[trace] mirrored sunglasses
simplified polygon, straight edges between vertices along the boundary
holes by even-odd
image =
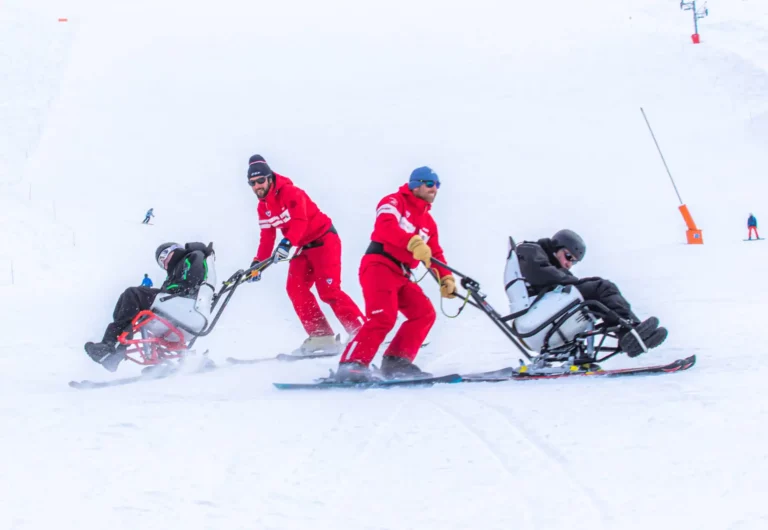
[[[439,190],[440,186],[440,182],[435,180],[421,180],[417,181],[420,182],[424,184],[427,188],[431,188],[436,186]]]
[[[268,177],[264,176],[260,177],[251,179],[248,180],[250,186],[252,187],[258,184],[259,185],[263,184],[267,181]]]

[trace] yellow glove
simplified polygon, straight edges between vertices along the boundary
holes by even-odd
[[[451,299],[456,297],[455,291],[456,287],[454,277],[450,275],[441,278],[440,290],[442,298],[447,298]]]
[[[427,268],[431,268],[431,262],[432,252],[430,248],[419,235],[414,235],[409,241],[407,248],[413,255],[414,259],[424,262]]]

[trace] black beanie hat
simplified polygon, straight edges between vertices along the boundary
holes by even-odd
[[[262,176],[271,177],[273,176],[273,172],[263,157],[257,154],[250,157],[249,161],[249,165],[247,173],[247,178],[248,180]]]

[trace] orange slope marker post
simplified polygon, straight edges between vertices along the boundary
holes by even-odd
[[[686,236],[688,244],[703,244],[703,235],[701,230],[697,228],[693,219],[686,205],[682,204],[679,208],[687,226]]]
[[[703,244],[703,235],[702,230],[697,227],[687,207],[683,202],[670,171],[665,160],[643,108],[641,107],[641,112],[645,120],[652,137],[674,189],[680,203],[679,209],[687,226],[686,239],[688,244]]]
[[[58,22],[68,22],[68,18],[58,18]]]

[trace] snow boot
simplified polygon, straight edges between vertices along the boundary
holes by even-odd
[[[87,342],[84,347],[86,352],[92,360],[100,364],[106,369],[111,372],[115,372],[117,370],[119,363],[125,358],[123,348],[116,349],[114,345],[109,343],[99,343]]]
[[[388,355],[383,357],[381,368],[382,374],[388,379],[415,379],[429,377],[433,374],[422,371],[419,367],[412,363],[409,359],[402,357]]]
[[[295,356],[328,355],[340,355],[343,349],[340,340],[340,336],[327,335],[329,336],[311,336],[304,341],[300,347],[293,351],[290,355]]]
[[[362,383],[374,381],[378,379],[368,366],[358,362],[352,361],[354,362],[348,362],[340,363],[338,369],[333,375],[334,382],[341,383]]]

